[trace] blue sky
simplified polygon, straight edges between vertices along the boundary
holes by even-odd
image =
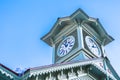
[[[120,19],[120,4],[119,6],[120,1],[118,0],[108,0],[110,1],[104,0],[0,0],[0,63],[1,63],[10,68],[14,70],[18,67],[25,68],[33,67],[51,64],[52,62],[52,48],[47,45],[47,44],[40,40],[40,38],[48,32],[53,26],[58,17],[63,17],[71,15],[71,14],[79,8],[80,8],[91,17],[98,18],[105,29],[115,40],[111,43],[105,47],[106,51],[107,54],[113,66],[120,76],[120,61],[119,63],[120,57],[120,52],[119,54],[120,46]]]

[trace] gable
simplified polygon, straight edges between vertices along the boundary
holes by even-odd
[[[106,58],[105,62],[106,60],[106,69],[107,73],[113,75],[115,77],[116,77],[117,80],[119,80],[119,76],[118,75],[111,64],[109,60]]]

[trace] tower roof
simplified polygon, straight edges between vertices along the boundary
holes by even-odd
[[[98,18],[93,18],[88,16],[83,10],[79,9],[77,10],[71,15],[66,17],[58,18],[52,29],[44,36],[41,38],[41,39],[49,45],[52,46],[53,41],[52,38],[57,34],[61,31],[59,30],[62,30],[65,26],[75,24],[80,24],[81,25],[86,24],[91,25],[91,29],[92,28],[98,33],[102,40],[102,42],[104,46],[108,44],[114,40],[109,34],[108,36],[108,34],[103,27]]]

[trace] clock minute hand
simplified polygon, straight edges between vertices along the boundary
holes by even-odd
[[[97,48],[97,46],[96,45],[92,45],[93,48]]]

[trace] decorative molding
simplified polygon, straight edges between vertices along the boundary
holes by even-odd
[[[0,72],[4,75],[4,74],[8,77],[10,77],[10,79],[13,79],[13,76],[7,72],[1,69],[0,68]]]
[[[115,77],[110,74],[107,73],[104,69],[99,66],[97,65],[99,64],[95,64],[104,60],[101,58],[99,59],[89,60],[76,62],[64,64],[63,62],[63,64],[59,64],[44,68],[32,69],[30,72],[29,78],[33,76],[42,75],[47,74],[51,74],[45,79],[49,80],[53,79],[54,80],[54,78],[53,78],[51,73],[55,73],[60,71],[60,73],[58,75],[56,74],[59,80],[63,79],[64,77],[64,80],[68,80],[66,79],[69,78],[69,80],[73,80],[72,79],[77,77],[78,76],[79,77],[86,73],[82,67],[83,66],[91,65],[95,67],[100,71],[109,77],[114,80],[117,80]],[[68,71],[66,75],[63,71],[68,70],[69,68],[71,71],[69,73]],[[75,68],[77,67],[80,67],[76,72],[72,70]],[[67,76],[68,74],[68,78]]]

